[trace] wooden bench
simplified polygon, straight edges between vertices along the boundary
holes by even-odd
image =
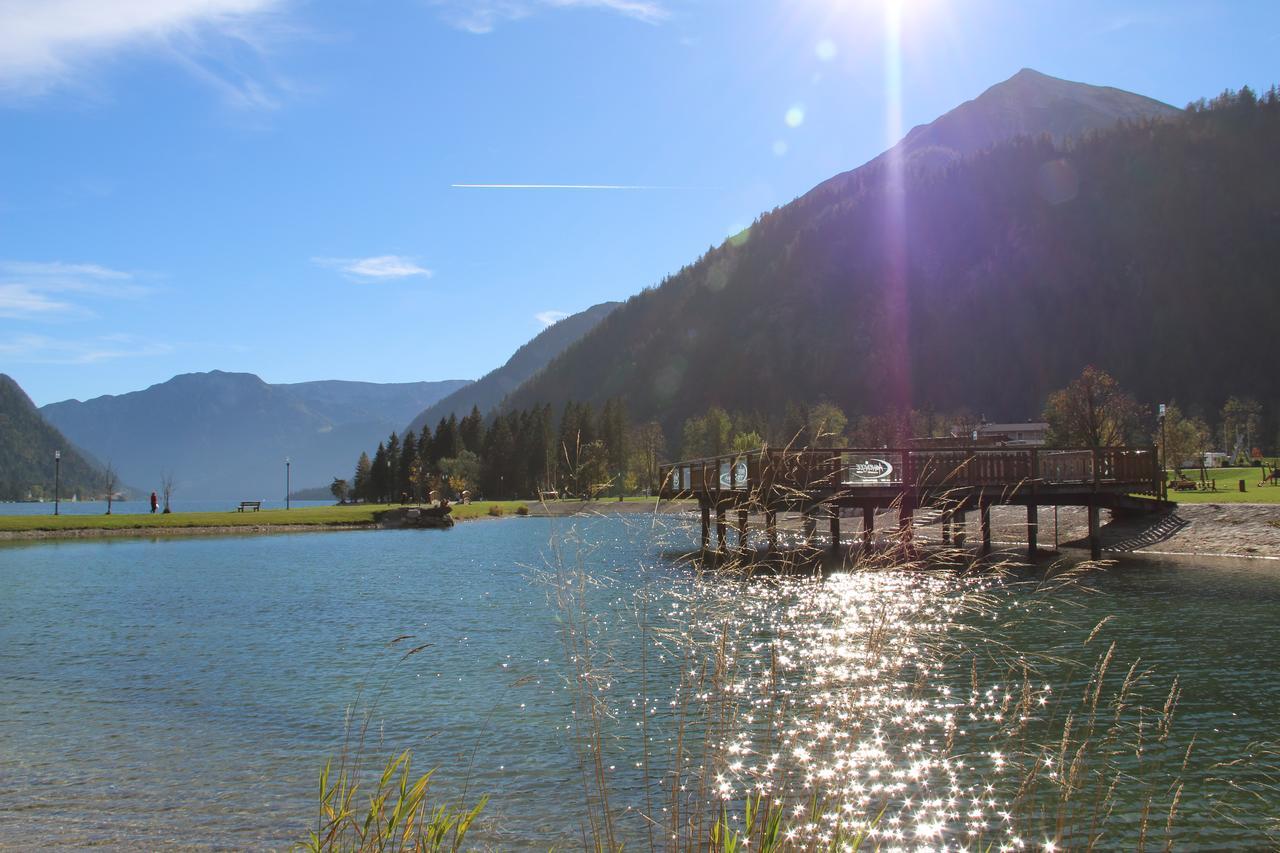
[[[246,508],[250,508],[256,512],[260,510],[262,501],[241,501],[237,510],[239,512],[244,512]]]

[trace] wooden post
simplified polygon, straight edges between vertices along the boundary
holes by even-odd
[[[954,522],[956,526],[953,537],[955,546],[962,549],[965,546],[967,538],[967,528],[966,511],[962,508],[954,512]]]
[[[1033,559],[1037,556],[1038,548],[1038,505],[1034,503],[1030,503],[1027,507],[1027,540],[1028,556]]]
[[[1101,549],[1099,525],[1099,509],[1096,503],[1091,502],[1088,507],[1088,535],[1090,546],[1091,560],[1097,560],[1101,559]]]
[[[1030,488],[1031,496],[1027,508],[1027,539],[1028,557],[1034,560],[1038,552],[1038,504],[1036,498],[1040,477],[1038,451],[1033,447],[1030,452]]]
[[[778,548],[778,540],[776,511],[771,508],[765,510],[765,517],[768,542],[768,548],[770,552],[776,552]]]
[[[812,507],[808,507],[804,510],[803,521],[803,533],[806,545],[811,545],[816,534],[816,517]]]
[[[864,550],[870,550],[872,545],[875,523],[875,508],[869,505],[863,507],[863,546]]]
[[[911,491],[903,492],[900,500],[899,515],[899,533],[900,543],[905,547],[909,545],[912,537],[912,526],[915,503],[914,495]]]
[[[727,548],[727,537],[726,510],[723,504],[718,504],[716,510],[717,546],[718,552],[722,554],[726,552]]]
[[[840,528],[840,508],[834,505],[830,507],[830,531],[832,543],[832,552],[839,555],[841,533]]]
[[[952,542],[952,513],[949,511],[945,511],[942,520],[942,541],[944,545],[950,545]]]
[[[983,555],[989,554],[991,550],[991,534],[990,511],[990,502],[982,500],[979,506],[980,513],[981,551]]]
[[[738,545],[740,549],[746,550],[747,544],[748,510],[744,509],[738,509]]]
[[[701,506],[701,548],[704,553],[709,550],[710,544],[710,509],[709,504],[703,502]]]

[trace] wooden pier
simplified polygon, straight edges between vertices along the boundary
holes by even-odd
[[[1071,448],[987,446],[936,449],[896,448],[771,449],[670,463],[661,467],[664,499],[697,499],[701,507],[703,551],[711,551],[711,513],[716,513],[716,548],[723,553],[727,548],[727,513],[735,512],[739,545],[746,543],[749,513],[763,513],[770,549],[777,549],[777,512],[802,512],[805,539],[812,542],[820,519],[829,523],[833,547],[839,547],[841,515],[846,511],[861,509],[863,544],[870,546],[877,510],[897,508],[900,536],[909,539],[915,511],[926,507],[941,513],[943,542],[962,546],[967,512],[978,512],[982,553],[991,548],[990,506],[1019,505],[1027,508],[1027,551],[1034,557],[1038,546],[1038,509],[1042,506],[1086,506],[1092,559],[1100,559],[1099,510],[1135,513],[1164,512],[1173,506],[1164,500],[1164,476],[1156,450],[1150,447]]]

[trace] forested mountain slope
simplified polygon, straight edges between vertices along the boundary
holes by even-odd
[[[55,451],[61,451],[60,495],[65,498],[75,495],[85,498],[101,496],[105,486],[103,472],[87,459],[54,427],[46,422],[22,388],[9,376],[0,373],[0,500],[54,499]]]
[[[683,419],[714,404],[773,417],[789,402],[829,399],[853,415],[906,407],[967,408],[1001,420],[1036,415],[1047,396],[1091,362],[1109,371],[1144,402],[1176,397],[1186,408],[1215,411],[1230,393],[1280,401],[1272,328],[1280,315],[1280,105],[1274,91],[1261,101],[1248,92],[1167,120],[1131,122],[1066,143],[1022,136],[943,166],[907,164],[901,181],[891,180],[891,161],[883,158],[764,216],[749,230],[630,302],[508,399],[511,408],[626,395],[632,418],[658,418],[672,435]]]
[[[477,381],[458,390],[416,415],[409,426],[409,430],[418,434],[425,424],[434,429],[441,418],[448,418],[451,414],[463,419],[475,407],[485,414],[500,404],[504,398],[597,325],[600,321],[621,304],[617,302],[604,302],[564,318],[549,326],[515,352],[502,366],[491,371]]]

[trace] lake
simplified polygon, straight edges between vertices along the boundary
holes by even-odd
[[[1280,717],[1280,672],[1273,661],[1280,610],[1280,570],[1273,562],[1130,563],[1057,586],[1034,578],[881,571],[799,580],[741,582],[696,572],[671,557],[696,536],[680,518],[581,518],[466,522],[449,531],[385,531],[21,543],[0,551],[0,845],[259,848],[287,846],[314,825],[316,779],[326,759],[342,750],[349,706],[370,720],[363,751],[380,759],[411,747],[416,769],[437,768],[443,795],[491,795],[474,839],[499,848],[576,847],[602,778],[620,836],[639,848],[656,842],[637,812],[689,807],[694,796],[723,797],[735,808],[752,788],[800,798],[815,789],[892,844],[958,844],[980,837],[1004,843],[1019,754],[1051,768],[1066,712],[1097,691],[1098,741],[1120,778],[1107,839],[1133,841],[1144,801],[1152,799],[1151,837],[1162,840],[1174,775],[1183,786],[1176,824],[1185,840],[1266,847],[1276,828],[1265,790],[1274,768],[1265,748]],[[591,730],[591,708],[600,713],[601,765],[585,767],[575,746]],[[705,774],[687,765],[692,742],[709,744],[716,759]],[[1159,723],[1175,675],[1181,696],[1171,735]],[[1121,745],[1135,736],[1152,745],[1137,768]],[[1107,704],[1138,658],[1127,702]],[[1110,662],[1102,690],[1088,680],[1100,658]],[[1025,820],[1032,827],[1053,824],[1052,815]],[[672,771],[686,790],[671,794]],[[1077,712],[1072,737],[1086,725]]]

